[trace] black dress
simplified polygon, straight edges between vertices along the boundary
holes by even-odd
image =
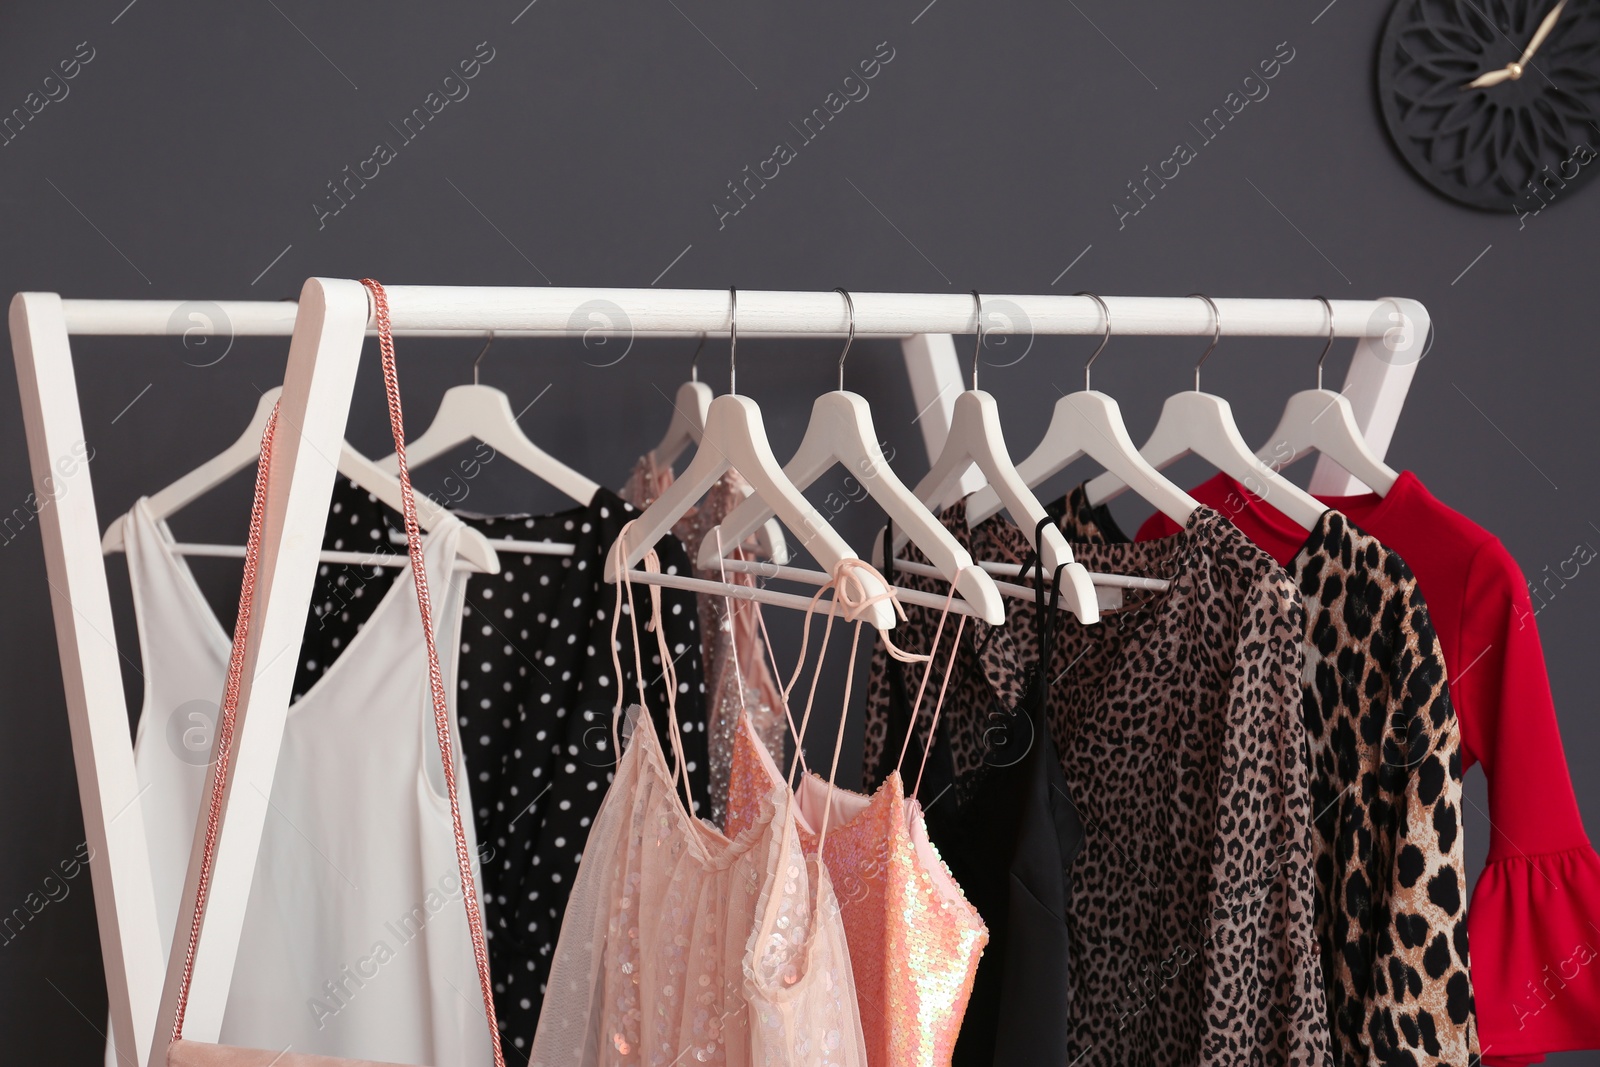
[[[979,965],[953,1058],[952,1067],[1008,1067],[1015,1064],[1066,1064],[1068,1060],[1069,947],[1066,920],[1071,864],[1082,842],[1083,829],[1065,787],[1065,781],[1044,715],[1046,690],[1053,675],[1048,656],[1057,619],[1053,583],[1044,582],[1036,560],[1031,564],[1039,597],[1033,613],[1045,659],[1036,666],[1021,700],[1012,708],[997,701],[989,716],[984,767],[958,784],[946,736],[936,734],[918,793],[930,836],[966,896],[988,925],[990,940]],[[910,722],[912,703],[900,662],[880,653],[873,663],[888,683],[888,753],[898,753]],[[888,775],[893,761],[867,771],[869,785]],[[926,740],[926,712],[913,733],[918,747]],[[963,649],[956,669],[972,669],[971,649]],[[893,561],[884,572],[893,582]],[[1053,600],[1044,602],[1047,585]]]
[[[485,915],[502,1040],[524,1053],[531,1046],[561,920],[590,826],[612,777],[611,724],[618,689],[610,647],[615,588],[601,578],[606,552],[636,510],[603,487],[588,505],[546,516],[460,517],[491,540],[550,541],[574,544],[571,557],[500,552],[501,573],[468,575],[457,678],[456,708],[476,817]],[[319,571],[295,685],[296,697],[310,687],[355,633],[399,571],[392,569],[324,564]],[[677,707],[696,807],[707,791],[704,690],[695,594],[665,588],[662,592],[663,630],[678,682]],[[404,552],[401,517],[349,482],[337,484],[323,547],[348,551]],[[640,641],[648,706],[665,707],[664,674],[655,634],[644,631],[645,617],[618,628],[625,702],[637,700],[632,640]],[[691,573],[685,549],[669,536],[656,545],[664,572]],[[642,617],[650,600],[635,596]]]

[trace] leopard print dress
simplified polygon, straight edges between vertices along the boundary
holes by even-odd
[[[1442,651],[1416,581],[1404,561],[1337,511],[1328,509],[1288,567],[1306,607],[1303,713],[1310,750],[1317,926],[1334,1048],[1340,1067],[1386,1064],[1475,1067],[1479,1052],[1469,971],[1461,820],[1462,776],[1458,724],[1448,691]],[[1104,508],[1091,508],[1080,486],[1068,496],[1062,528],[1071,541],[1127,541]]]
[[[1217,513],[1202,508],[1179,536],[1154,544],[1085,546],[1074,550],[1090,569],[1168,578],[1171,588],[1106,612],[1100,624],[1060,626],[1046,717],[1085,836],[1072,867],[1067,919],[1071,957],[1070,1062],[1079,1067],[1161,1064],[1265,1064],[1322,1067],[1332,1062],[1320,958],[1314,928],[1307,748],[1299,711],[1304,617],[1299,595],[1283,570]],[[1007,715],[1039,654],[1029,603],[1008,625],[990,628],[970,620],[939,726],[959,784],[954,799],[923,798],[925,804],[960,803],[960,783],[981,780],[984,760],[1020,724]],[[1022,566],[1030,555],[1030,537],[1001,519],[968,531],[960,505],[945,512],[944,523],[979,558]],[[887,738],[889,690],[881,647],[874,660],[867,722],[866,767],[877,769],[901,741]],[[908,621],[894,631],[897,645],[919,649],[930,645],[937,613],[907,607]]]

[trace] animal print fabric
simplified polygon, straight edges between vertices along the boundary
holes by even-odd
[[[1403,559],[1330,508],[1287,567],[1306,608],[1302,710],[1310,752],[1316,919],[1334,1050],[1340,1067],[1380,1063],[1461,1067],[1476,1064],[1479,1051],[1469,970],[1461,818],[1462,773],[1458,724],[1448,691],[1442,650],[1415,579]],[[1104,508],[1090,508],[1080,486],[1067,498],[1062,528],[1070,540],[1110,542],[1126,540]]]
[[[1072,867],[1068,921],[1071,958],[1070,1049],[1075,1066],[1273,1064],[1323,1067],[1332,1062],[1321,966],[1314,929],[1307,747],[1299,710],[1304,614],[1299,595],[1283,570],[1216,512],[1201,508],[1180,535],[1158,543],[1075,545],[1075,555],[1091,570],[1166,578],[1172,585],[1162,593],[1129,593],[1124,606],[1090,627],[1068,619],[1059,627],[1046,718],[1085,835]],[[940,721],[958,783],[953,797],[923,803],[961,803],[963,787],[980,788],[985,757],[1025,723],[1008,715],[1039,656],[1031,605],[1018,603],[1008,624],[991,628],[971,619]],[[944,513],[944,523],[978,558],[1022,566],[1031,555],[1030,537],[1001,518],[968,530],[962,504]],[[887,737],[887,658],[880,647],[874,658],[867,722],[866,767],[876,770],[902,739]],[[908,607],[909,621],[895,630],[896,643],[916,649],[930,645],[937,613]],[[931,589],[936,583],[901,574],[898,581]]]

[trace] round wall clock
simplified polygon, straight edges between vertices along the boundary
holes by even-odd
[[[1402,156],[1424,181],[1452,200],[1485,210],[1527,214],[1569,196],[1600,168],[1600,0],[1397,0],[1384,31],[1376,68],[1380,103],[1390,135]]]

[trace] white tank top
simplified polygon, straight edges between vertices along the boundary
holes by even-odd
[[[409,566],[350,644],[288,715],[220,1041],[230,1045],[448,1067],[479,1067],[491,1059],[471,941],[461,901],[452,821],[441,766],[419,616]],[[203,788],[210,778],[209,753],[232,644],[173,545],[170,532],[141,498],[129,514],[127,556],[140,639],[146,692],[134,747],[163,944],[171,943]],[[446,650],[446,691],[452,693],[465,575],[452,570],[461,525],[452,521],[436,528],[423,543],[439,649]],[[469,782],[456,738],[457,782],[463,791]],[[468,845],[476,852],[475,833],[467,821]]]

